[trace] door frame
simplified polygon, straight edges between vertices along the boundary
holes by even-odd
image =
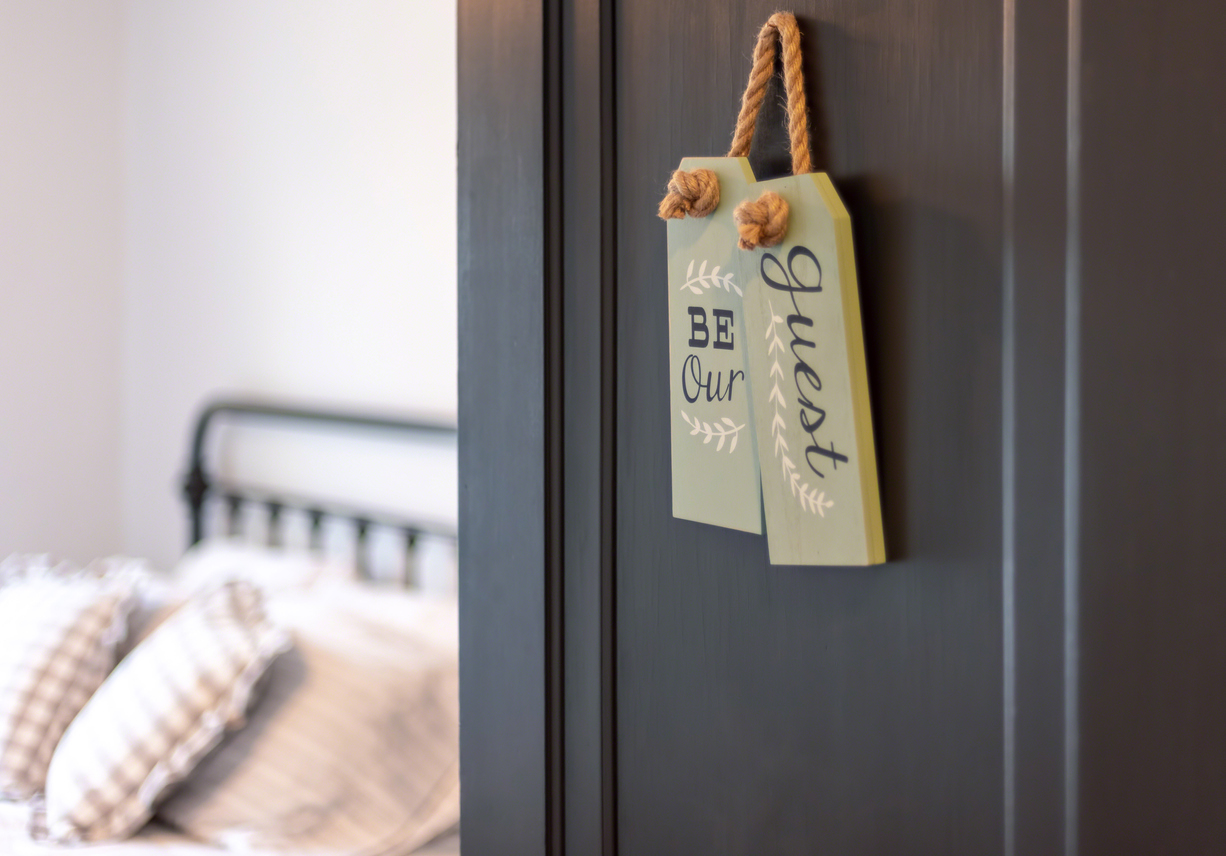
[[[466,853],[544,854],[558,852],[555,829],[560,714],[554,694],[559,682],[556,594],[557,554],[556,370],[552,363],[557,341],[553,312],[551,252],[558,238],[550,214],[550,175],[546,55],[545,6],[532,0],[462,0],[458,17],[458,220],[459,426],[460,683],[463,844]]]
[[[460,0],[458,24],[458,98],[459,376],[461,735],[463,846],[467,854],[616,853],[614,556],[615,236],[612,58],[613,3],[602,0]]]

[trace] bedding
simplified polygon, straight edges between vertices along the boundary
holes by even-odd
[[[170,574],[135,573],[124,658],[83,707],[52,755],[46,796],[31,803],[0,803],[0,854],[59,854],[86,840],[88,856],[201,856],[224,853],[319,856],[455,856],[459,853],[458,702],[458,613],[455,595],[426,594],[354,579],[353,568],[298,551],[212,541],[193,549]],[[222,588],[265,592],[263,614],[287,650],[271,659],[250,705],[236,697],[212,722],[235,725],[244,711],[245,723],[226,734],[209,754],[199,741],[158,772],[145,773],[150,755],[165,754],[148,739],[153,727],[139,724],[128,708],[152,687],[162,700],[175,694],[167,688],[191,683],[183,658],[217,656],[217,645],[197,633],[173,655],[151,656],[190,608],[224,579],[238,579]],[[101,791],[121,783],[101,809],[95,804]],[[142,680],[119,677],[142,671]]]
[[[275,597],[281,594],[306,590],[316,585],[332,582],[356,581],[356,569],[351,561],[342,561],[315,551],[290,547],[268,547],[232,537],[217,537],[204,540],[187,550],[174,569],[172,576],[174,587],[185,595],[210,585],[221,579],[237,579],[249,581],[260,588],[266,596]]]
[[[0,564],[0,789],[0,794],[9,799],[28,799],[43,788],[54,749],[70,723],[108,675],[116,660],[116,649],[125,632],[127,616],[134,601],[135,571],[119,562],[82,569],[66,564],[53,564],[45,557],[13,557]]]
[[[51,856],[55,854],[76,854],[80,856],[189,856],[213,856],[226,852],[194,840],[184,834],[155,823],[150,823],[126,841],[109,844],[92,845],[87,848],[69,847],[49,842],[33,840],[29,834],[31,808],[26,803],[0,803],[0,852],[8,856]]]
[[[267,685],[245,728],[229,737],[158,810],[158,818],[202,840],[234,849],[309,854],[389,854],[410,852],[456,824],[459,818],[457,618],[455,600],[353,583],[330,583],[305,592],[290,592],[268,600],[270,618],[293,633],[295,647],[270,666]]]
[[[322,556],[317,552],[296,548],[263,546],[232,537],[207,538],[189,549],[171,571],[163,574],[150,573],[143,579],[129,621],[129,633],[119,649],[120,657],[124,656],[163,622],[193,594],[226,579],[248,581],[267,596],[275,597],[283,593],[308,590],[317,584],[357,580],[356,569],[352,563]]]
[[[50,761],[41,815],[34,823],[41,834],[56,842],[88,842],[124,839],[150,818],[154,803],[166,788],[182,779],[220,739],[225,731],[240,726],[257,679],[288,645],[288,638],[265,617],[260,591],[248,582],[228,581],[190,599],[127,656],[95,692],[65,732]]]
[[[0,852],[6,856],[218,856],[236,853],[240,856],[258,856],[256,854],[225,850],[193,839],[156,821],[147,825],[126,841],[108,844],[95,844],[85,848],[69,848],[59,845],[31,840],[27,832],[29,811],[26,805],[12,803],[0,803]],[[434,840],[421,849],[413,851],[413,856],[460,856],[460,842],[458,833],[451,833]],[[408,856],[408,854],[389,853],[381,856]],[[282,853],[267,856],[291,856]]]

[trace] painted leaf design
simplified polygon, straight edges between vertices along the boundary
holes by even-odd
[[[718,439],[718,442],[716,447],[716,451],[720,451],[725,443],[726,436],[725,434],[721,434]]]
[[[739,434],[739,433],[733,435],[729,445],[729,453],[735,451]]]
[[[686,278],[688,279],[692,276],[695,260],[692,259],[687,269]]]
[[[707,262],[705,259],[700,266],[698,276],[701,280],[704,276],[707,264]]]
[[[722,421],[730,427],[735,428],[735,424],[732,419],[723,416]]]

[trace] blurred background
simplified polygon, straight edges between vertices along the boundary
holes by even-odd
[[[456,121],[454,5],[422,2],[245,0],[201,3],[183,0],[3,0],[0,5],[0,278],[0,553],[46,551],[80,561],[115,553],[143,556],[167,568],[186,545],[186,519],[178,494],[191,421],[207,399],[225,394],[454,419],[456,408]],[[455,517],[454,456],[395,463],[252,436],[242,445],[243,467],[284,485],[310,459],[312,480],[326,458],[341,499],[349,489],[381,504],[412,506],[425,496],[439,515]],[[388,496],[373,495],[368,473],[382,474]]]

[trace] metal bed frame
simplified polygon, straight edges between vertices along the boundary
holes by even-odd
[[[207,470],[204,447],[210,430],[221,417],[227,422],[273,422],[285,425],[329,425],[373,432],[390,431],[410,436],[456,436],[456,427],[443,421],[392,417],[245,400],[220,400],[206,406],[196,420],[191,442],[189,468],[182,485],[190,520],[189,547],[205,538],[206,504],[213,498],[225,504],[228,534],[238,534],[246,507],[262,507],[266,513],[268,545],[280,546],[283,514],[287,509],[305,513],[310,524],[309,537],[311,549],[321,548],[325,518],[346,520],[355,528],[355,564],[361,576],[369,579],[368,535],[372,525],[400,532],[403,537],[406,561],[403,584],[407,587],[415,586],[415,552],[420,536],[442,539],[455,547],[458,538],[454,528],[435,522],[409,519],[393,514],[356,508],[344,504],[303,497],[224,480]]]

